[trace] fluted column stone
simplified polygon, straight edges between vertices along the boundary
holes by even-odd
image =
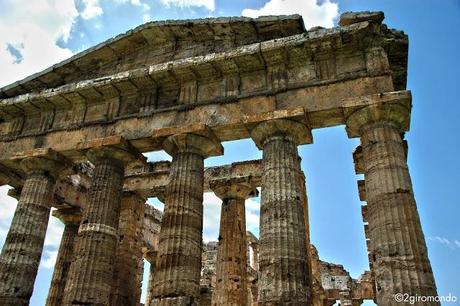
[[[241,180],[236,179],[231,181],[227,180],[220,180],[210,181],[211,188],[214,192],[222,201],[220,225],[216,267],[216,283],[212,298],[212,305],[244,306],[248,304],[247,255],[247,240],[245,210],[245,201],[256,189],[247,179]]]
[[[402,305],[395,300],[395,295],[407,293],[411,296],[437,296],[436,287],[418,214],[410,176],[406,160],[405,146],[401,134],[408,129],[408,124],[410,116],[410,108],[405,105],[395,103],[364,107],[352,114],[347,121],[347,128],[350,135],[360,135],[361,140],[367,204],[367,217],[369,224],[369,237],[372,244],[373,268],[376,284],[376,297],[378,305]],[[435,302],[417,302],[413,305],[440,305]]]
[[[263,122],[259,124],[251,131],[251,135],[258,147],[263,149],[263,163],[260,225],[259,284],[258,297],[259,305],[310,305],[310,287],[307,248],[306,226],[305,221],[303,186],[301,182],[302,174],[300,166],[300,160],[297,149],[297,145],[302,143],[311,142],[311,132],[303,123],[282,119]]]
[[[115,259],[113,280],[110,306],[138,306],[140,302],[143,271],[143,254],[142,250],[143,244],[143,234],[144,210],[146,199],[135,193],[131,192],[125,192],[121,201],[121,205],[118,230],[119,232],[119,239]]]
[[[79,226],[81,219],[81,214],[79,210],[72,208],[67,209],[61,209],[53,211],[53,215],[62,221],[65,225],[60,244],[55,264],[51,282],[46,302],[46,306],[61,306],[64,298],[64,291],[67,280],[68,274],[73,257],[75,244]]]
[[[118,146],[100,146],[88,150],[87,157],[95,166],[88,198],[88,205],[85,209],[79,229],[74,258],[65,289],[65,296],[63,305],[69,306],[82,305],[109,305],[112,285],[116,250],[118,238],[118,229],[125,165],[130,162],[137,161],[143,161],[144,157],[126,142],[122,140]]]
[[[197,305],[199,301],[202,247],[203,201],[204,159],[209,156],[222,154],[223,148],[212,133],[206,136],[194,134],[179,134],[167,137],[163,143],[164,149],[173,157],[170,175],[170,180],[165,192],[165,207],[162,221],[157,259],[153,282],[153,295],[149,305]]]
[[[60,170],[67,164],[64,158],[54,151],[47,149],[40,149],[30,153],[31,157],[19,157],[18,161],[26,173],[26,179],[20,195],[13,219],[0,256],[0,306],[15,306],[28,305],[33,292],[34,284],[41,258],[49,219],[50,211],[53,201],[53,196],[56,179]]]

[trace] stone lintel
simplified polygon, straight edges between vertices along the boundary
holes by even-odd
[[[86,153],[89,160],[92,161],[99,159],[104,159],[109,158],[114,159],[120,161],[124,164],[133,163],[144,165],[146,162],[146,157],[121,136],[110,136],[108,137],[95,139],[84,142],[81,142],[76,145],[76,150],[80,150]]]
[[[24,181],[24,175],[21,168],[20,171],[15,170],[2,164],[0,164],[0,186],[5,185],[9,185],[15,187],[22,186],[22,185]]]
[[[385,17],[383,12],[379,11],[374,12],[368,11],[364,11],[362,12],[346,12],[340,15],[339,21],[339,25],[342,26],[347,26],[356,23],[367,21],[374,22],[378,24],[382,23]]]
[[[351,112],[347,111],[345,113],[346,119],[346,130],[349,138],[360,137],[363,128],[370,124],[382,122],[388,123],[393,125],[402,133],[409,130],[410,123],[411,103],[411,97],[409,92],[409,97],[403,96],[399,99],[395,96],[396,100],[372,104],[366,106],[358,109]]]
[[[343,97],[339,95],[346,92],[345,88],[356,88],[357,84],[344,84],[343,89],[330,91],[329,87],[320,90],[302,89],[295,89],[273,96],[251,97],[228,103],[212,104],[213,116],[217,120],[210,125],[209,109],[211,105],[198,105],[183,111],[173,109],[158,113],[148,117],[122,118],[106,125],[104,130],[98,126],[88,126],[73,130],[57,131],[41,136],[44,142],[56,151],[60,152],[71,160],[86,160],[81,151],[74,150],[82,139],[97,139],[106,137],[106,131],[114,131],[118,135],[122,136],[141,152],[149,152],[163,149],[160,141],[154,141],[153,134],[161,134],[163,129],[169,129],[173,126],[184,125],[183,132],[193,132],[195,124],[207,124],[220,142],[246,138],[250,138],[248,118],[260,114],[273,112],[280,105],[287,109],[303,107],[311,129],[344,124],[347,117],[354,111],[367,105],[390,102],[396,100],[405,100],[410,101],[410,92],[406,91],[386,92],[384,89],[382,94],[359,95]],[[4,160],[9,160],[16,152],[33,149],[36,139],[35,135],[15,139],[8,142],[0,142],[0,154]],[[298,116],[288,111],[280,113],[285,115],[284,119],[296,120]],[[382,80],[377,78],[374,84],[381,84]]]
[[[170,161],[160,161],[162,162],[149,163],[140,171],[129,173],[129,171],[125,177],[123,189],[126,192],[136,192],[140,196],[145,198],[152,197],[161,197],[169,181],[170,165]],[[251,161],[237,162],[227,165],[204,168],[204,192],[212,192],[210,185],[211,179],[220,180],[230,180],[235,178],[248,179],[254,187],[260,187],[261,181],[261,160],[249,160]],[[83,208],[87,205],[87,185],[77,184],[68,178],[60,179],[56,184],[55,193],[55,201],[54,206],[59,209],[62,208],[76,207]],[[9,193],[13,197],[17,197],[24,182],[24,177],[16,179],[14,184],[8,183],[14,187]]]
[[[61,176],[70,174],[71,168],[71,164],[68,159],[59,153],[49,148],[40,148],[27,151],[18,152],[9,160],[4,162],[18,170],[27,173],[37,171],[43,171],[49,174],[55,178]]]
[[[182,126],[166,128],[155,132],[152,136],[155,141],[161,141],[163,149],[169,154],[173,156],[179,152],[186,151],[192,151],[197,153],[206,158],[206,157],[222,155],[224,150],[219,140],[209,127],[204,124],[194,124],[187,127]]]

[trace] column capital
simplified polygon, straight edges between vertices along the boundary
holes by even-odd
[[[223,179],[219,179],[210,181],[210,187],[215,194],[222,200],[231,198],[246,199],[250,197],[258,196],[258,192],[256,188],[248,177],[241,177],[243,178]]]
[[[79,208],[71,207],[73,208],[66,208],[54,210],[52,213],[53,216],[57,218],[63,223],[66,225],[72,224],[75,225],[81,224],[80,223],[82,215],[81,209]]]
[[[172,135],[166,138],[163,142],[163,147],[166,152],[172,156],[176,155],[177,153],[184,152],[191,152],[196,153],[206,158],[212,156],[217,156],[223,154],[223,148],[220,142],[210,129],[206,129],[204,134],[187,133]]]
[[[310,128],[306,124],[301,122],[288,119],[274,119],[259,123],[251,130],[250,134],[256,145],[260,149],[262,149],[265,141],[270,137],[275,136],[289,136],[293,137],[297,145],[302,144],[307,144],[313,142]]]
[[[346,121],[346,129],[348,137],[352,138],[361,136],[363,129],[367,126],[378,123],[384,123],[393,125],[399,132],[403,132],[409,130],[410,120],[410,105],[405,105],[402,103],[394,102],[392,103],[381,103],[360,108],[349,115]]]
[[[94,139],[89,141],[80,143],[77,145],[77,149],[84,150],[88,159],[93,163],[102,160],[109,159],[116,160],[126,165],[130,163],[138,163],[144,165],[146,162],[146,157],[121,136],[111,136],[110,137]]]
[[[156,250],[148,249],[143,249],[143,256],[152,266],[152,264],[155,265],[155,263],[157,255],[158,252]]]
[[[49,148],[41,148],[28,151],[24,151],[16,154],[12,159],[12,161],[19,164],[22,170],[28,174],[36,172],[43,172],[48,174],[55,179],[59,176],[63,174],[59,172],[66,168],[70,170],[71,168],[71,163],[63,156],[59,153]]]

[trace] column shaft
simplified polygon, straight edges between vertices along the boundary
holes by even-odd
[[[74,259],[69,274],[69,278],[65,290],[64,305],[109,305],[109,298],[112,284],[114,260],[118,237],[117,233],[119,218],[121,197],[124,174],[123,162],[105,157],[94,161],[95,166],[92,183],[90,188],[88,205],[85,210],[79,230]]]
[[[373,270],[375,274],[377,303],[381,305],[398,305],[394,298],[396,293],[407,293],[413,296],[437,296],[436,288],[432,271],[414,197],[411,180],[407,165],[403,141],[397,128],[389,123],[382,122],[369,124],[362,129],[361,140],[362,141],[368,209],[367,213],[369,221],[370,237],[372,244],[374,260]],[[415,305],[438,305],[438,303],[420,302]]]
[[[202,243],[203,191],[204,167],[203,156],[192,151],[181,151],[174,155],[171,167],[170,180],[165,193],[165,207],[160,234],[159,246],[153,283],[153,305],[195,305],[199,298]]]
[[[213,293],[212,305],[219,306],[219,305],[238,306],[247,305],[247,244],[245,212],[245,198],[228,198],[223,200],[221,211],[221,215],[218,247],[216,269],[216,287]]]
[[[305,215],[302,190],[300,165],[296,141],[292,137],[285,135],[268,136],[263,145],[263,165],[260,230],[259,293],[259,305],[306,305],[310,302],[309,273],[307,255]]]
[[[78,229],[79,225],[74,223],[66,223],[61,240],[55,265],[50,287],[47,298],[46,303],[47,306],[61,306],[63,301],[64,294],[64,290],[66,283],[70,267],[74,253],[74,249],[76,238],[78,233]]]
[[[0,305],[7,306],[13,306],[28,305],[32,294],[35,280],[42,254],[53,196],[55,180],[44,171],[36,171],[29,174],[22,189],[19,201],[8,233],[0,257]]]
[[[115,257],[114,272],[110,306],[138,306],[140,302],[142,277],[143,271],[143,255],[142,251],[143,243],[143,237],[144,205],[146,200],[135,194],[127,194],[122,197],[119,224],[119,240]]]

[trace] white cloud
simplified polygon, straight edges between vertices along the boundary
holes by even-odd
[[[151,21],[152,19],[150,15],[151,14],[144,14],[143,17],[143,21],[144,23],[147,22]]]
[[[99,16],[103,14],[103,10],[101,6],[100,5],[99,0],[83,0],[84,8],[82,12],[81,13],[81,17],[84,19],[91,19]]]
[[[454,242],[457,247],[460,248],[460,241],[456,240]]]
[[[164,161],[164,160],[171,161],[172,159],[172,157],[163,150],[159,150],[161,151],[158,151],[146,153],[143,154],[147,159],[149,162]]]
[[[213,0],[161,0],[164,5],[169,6],[176,6],[181,8],[192,7],[203,7],[209,10],[210,11],[214,11],[215,7],[215,1]]]
[[[60,243],[64,227],[63,223],[58,219],[54,217],[50,217],[47,230],[45,241],[45,246],[50,247],[58,248]]]
[[[254,18],[259,16],[274,15],[281,15],[298,14],[302,15],[306,28],[310,28],[315,26],[330,27],[334,27],[334,21],[338,16],[338,5],[327,0],[320,4],[317,3],[317,0],[269,0],[261,9],[245,9],[241,12],[243,16],[252,17]]]
[[[203,205],[204,205],[203,233],[203,240],[206,242],[212,241],[216,241],[219,235],[220,219],[221,206],[222,200],[213,193],[209,192],[204,194]]]
[[[41,262],[41,266],[48,269],[53,269],[57,258],[58,251],[56,250],[45,250],[43,254]]]
[[[444,237],[437,236],[431,237],[432,236],[428,237],[428,240],[439,243],[444,246],[448,247],[452,249],[455,249],[456,247],[460,248],[460,241],[456,240],[451,241],[448,239]]]
[[[61,0],[57,1],[51,0],[35,1],[19,0],[2,1],[2,9],[0,13],[0,66],[2,70],[0,77],[0,87],[42,70],[72,55],[70,50],[56,45],[59,40],[66,42],[69,38],[74,21],[78,14],[73,0]]]

